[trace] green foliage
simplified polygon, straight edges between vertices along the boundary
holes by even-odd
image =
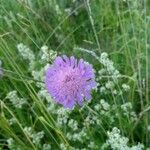
[[[150,29],[150,2],[147,0],[83,0],[0,0],[0,57],[2,70],[4,74],[1,77],[1,67],[0,70],[0,149],[21,150],[38,150],[63,149],[63,150],[84,149],[95,150],[100,149],[117,149],[118,145],[114,148],[110,138],[113,137],[113,131],[117,132],[118,140],[127,137],[129,139],[127,148],[133,150],[139,146],[138,142],[144,145],[145,149],[150,148],[150,101],[149,84],[150,78],[149,74],[150,64],[149,60],[150,56]],[[94,66],[98,85],[97,89],[93,90],[91,102],[87,103],[81,108],[76,106],[74,110],[66,110],[54,103],[51,97],[47,92],[43,83],[44,77],[45,66],[52,63],[56,54],[61,55],[65,54],[70,56],[74,55],[79,58],[83,58]],[[109,55],[102,60],[102,58],[107,52]],[[21,43],[22,50],[17,45]]]

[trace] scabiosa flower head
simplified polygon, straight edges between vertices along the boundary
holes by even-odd
[[[75,104],[83,105],[83,99],[90,100],[91,98],[91,91],[96,85],[95,78],[93,70],[92,65],[89,64],[81,59],[78,62],[76,58],[72,56],[69,59],[67,56],[63,56],[63,57],[58,56],[55,60],[53,64],[48,68],[46,72],[46,76],[45,81],[46,87],[48,91],[57,103],[61,104],[66,108],[73,108]]]

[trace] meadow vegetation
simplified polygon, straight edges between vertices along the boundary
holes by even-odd
[[[149,71],[150,45],[150,0],[0,0],[0,150],[60,150],[145,150],[150,150],[150,87],[149,83],[150,79]],[[93,66],[96,78],[97,86],[92,92],[92,98],[90,102],[85,101],[83,106],[75,106],[74,109],[66,109],[62,106],[56,103],[46,89],[44,81],[45,77],[45,71],[50,64],[52,64],[56,57],[61,55],[74,56],[79,59],[82,58]]]

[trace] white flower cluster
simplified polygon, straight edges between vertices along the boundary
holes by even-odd
[[[86,117],[84,121],[85,121],[84,124],[85,126],[89,125],[87,126],[92,125],[99,124],[100,123],[97,115],[92,115],[94,114],[89,113],[87,117]]]
[[[103,86],[100,87],[100,93],[104,93],[105,94],[109,92],[110,92],[115,95],[122,95],[123,91],[127,92],[128,91],[130,90],[130,86],[124,83],[123,83],[121,87],[118,84],[118,80],[119,82],[118,78],[122,77],[121,76],[120,72],[114,67],[114,63],[108,58],[108,54],[104,52],[103,52],[100,57],[99,59],[101,63],[104,67],[103,69],[102,67],[102,69],[98,71],[98,75],[100,75],[95,79],[98,81],[102,80],[103,79],[107,79],[106,81],[104,80]]]
[[[41,47],[41,51],[42,55],[41,60],[43,62],[47,62],[45,63],[52,61],[56,58],[57,54],[55,51],[51,50],[49,50],[48,46],[45,45]]]
[[[58,15],[62,15],[62,12],[58,4],[55,4],[55,8],[56,12]]]
[[[44,67],[40,70],[35,70],[37,71],[33,70],[32,71],[32,75],[35,80],[37,80],[37,85],[36,83],[37,87],[42,88],[45,86],[44,83],[41,83],[44,82],[44,76],[45,78],[44,74],[47,66]],[[38,82],[38,81],[42,81],[42,82]]]
[[[121,109],[123,110],[123,114],[126,116],[128,116],[131,120],[133,122],[137,120],[137,116],[135,112],[134,113],[133,108],[131,102],[126,102],[128,103],[123,103],[125,104],[121,105]]]
[[[43,69],[39,71],[37,71],[33,70],[32,73],[33,78],[36,80],[44,81],[43,76],[43,71],[44,73]],[[43,85],[43,83],[40,84],[39,86],[39,84],[36,86],[41,87],[41,84]]]
[[[18,91],[12,91],[8,93],[6,97],[6,98],[10,100],[14,107],[19,108],[21,109],[23,105],[27,103],[27,100],[24,98],[22,98],[18,97],[17,92]]]
[[[9,124],[12,125],[16,123],[17,123],[17,122],[16,118],[12,117],[14,118],[9,119]]]
[[[33,131],[32,127],[25,127],[24,130],[25,133],[31,138],[33,143],[37,145],[41,142],[41,140],[44,136],[44,132],[42,131],[35,133],[37,132]]]
[[[115,86],[113,81],[108,81],[105,83],[105,87],[108,89],[113,89],[114,87]]]
[[[150,125],[148,125],[147,129],[150,133]]]
[[[95,144],[93,141],[90,141],[88,145],[88,148],[93,149],[98,149],[98,146],[96,145]]]
[[[57,121],[56,121],[58,125],[58,126],[62,126],[62,125],[66,124],[69,118],[69,116],[70,110],[66,109],[62,107],[60,109],[59,107],[56,111],[55,109],[55,113],[57,114]]]
[[[130,86],[124,83],[123,85],[122,83],[122,87],[124,91],[129,91],[130,90]]]
[[[37,87],[41,88],[40,89],[38,92],[38,96],[42,99],[46,99],[48,103],[52,101],[52,99],[50,95],[46,89],[45,88],[45,84],[43,83],[44,82],[44,79],[45,76],[44,75],[46,70],[49,65],[50,64],[47,65],[40,70],[38,71],[33,70],[32,73],[33,78],[36,80],[37,80],[37,85],[36,83]],[[43,81],[43,82],[39,82],[38,81]]]
[[[103,52],[100,57],[100,62],[102,63],[105,68],[104,68],[101,70],[99,72],[100,75],[104,73],[108,73],[110,75],[115,79],[119,77],[120,77],[120,73],[119,72],[114,66],[113,62],[108,58],[108,54],[105,52]]]
[[[38,96],[42,99],[46,99],[48,103],[52,101],[52,99],[49,94],[45,88],[45,84],[41,82],[38,82],[39,81],[43,81],[44,83],[45,77],[45,72],[49,66],[50,65],[49,62],[54,60],[56,58],[57,54],[57,53],[52,50],[48,50],[50,49],[45,45],[41,47],[41,52],[40,50],[39,54],[41,57],[42,58],[38,61],[42,64],[40,71],[39,69],[37,70],[36,71],[34,67],[34,71],[32,68],[32,75],[35,80],[37,80],[37,87],[41,88],[40,89],[38,93]],[[49,104],[48,109],[51,110],[51,106]],[[45,65],[43,68],[43,64]]]
[[[8,148],[11,150],[20,150],[22,149],[18,147],[15,142],[12,138],[8,138],[10,139],[7,139]]]
[[[47,111],[50,113],[56,113],[54,112],[58,109],[56,109],[56,105],[53,101],[51,97],[51,101],[48,102],[47,107]],[[60,122],[63,122],[61,121],[59,122],[58,120],[59,123],[58,124],[60,123],[61,124]]]
[[[29,57],[29,62],[32,62],[33,65],[29,65],[31,66],[29,72],[30,70],[33,77],[36,82],[36,85],[39,89],[38,94],[39,98],[45,102],[45,99],[47,103],[45,104],[49,112],[56,112],[55,105],[55,103],[52,103],[52,99],[50,95],[46,89],[45,88],[45,82],[44,84],[45,76],[45,72],[49,66],[48,62],[54,60],[57,55],[57,53],[51,50],[49,50],[47,46],[42,46],[38,56],[40,56],[40,59],[36,62],[34,54],[33,55],[32,51],[22,44],[20,44],[17,46],[21,53],[24,59],[28,59]],[[38,68],[35,68],[37,67],[33,64],[37,64],[35,63],[39,64]],[[25,50],[24,54],[22,51],[23,51],[23,49],[25,49],[24,52]],[[30,56],[27,55],[29,54]],[[44,67],[42,66],[45,65]]]
[[[8,147],[11,148],[14,144],[14,140],[12,138],[8,138],[10,139],[7,139]]]
[[[103,118],[103,116],[106,120],[106,117],[109,121],[109,125],[110,125],[114,123],[117,116],[116,115],[117,113],[112,114],[112,112],[116,112],[117,106],[113,104],[114,105],[110,105],[106,100],[102,99],[98,102],[100,103],[98,103],[94,106],[93,110],[99,114],[93,116],[95,117],[92,118],[95,118],[95,122],[97,125],[101,125],[102,124],[102,120],[99,118]]]
[[[107,135],[108,133],[108,139],[106,143],[114,150],[140,150],[144,149],[144,146],[142,144],[138,143],[138,145],[130,147],[127,145],[129,140],[128,138],[120,135],[120,130],[118,128],[114,127],[110,133],[108,130]]]
[[[63,143],[60,144],[60,149],[63,150],[67,150],[67,148],[65,144]]]
[[[117,90],[115,88],[115,84],[117,80],[118,82],[118,77],[122,76],[121,75],[119,71],[115,68],[113,62],[108,58],[108,54],[105,52],[103,52],[100,57],[99,59],[101,63],[104,67],[103,69],[102,67],[102,69],[98,71],[98,75],[99,75],[96,80],[98,81],[103,79],[103,77],[107,77],[105,78],[109,80],[105,81],[104,85],[100,87],[100,93],[107,93],[109,91],[113,92],[113,94],[117,94]]]
[[[72,119],[71,118],[68,122],[68,126],[74,131],[78,130],[78,122],[76,120]]]
[[[103,99],[101,99],[99,104],[98,102],[94,107],[94,109],[102,115],[109,115],[110,106],[108,102],[107,102]]]
[[[46,99],[48,103],[52,102],[52,98],[46,89],[44,87],[42,88],[38,91],[38,96],[42,99]],[[49,110],[51,110],[50,107],[49,105]],[[52,106],[51,106],[52,108],[54,107]]]
[[[108,93],[109,90],[109,92],[111,91],[114,95],[118,94],[122,94],[116,89],[116,84],[118,84],[118,78],[122,77],[121,76],[120,72],[114,67],[114,63],[108,58],[108,54],[105,52],[103,52],[100,57],[99,60],[104,67],[103,69],[102,67],[102,69],[98,71],[98,75],[99,75],[96,80],[98,81],[103,79],[107,79],[103,85],[103,86],[100,87],[100,93]],[[130,88],[127,84],[123,84],[122,87],[122,88],[124,91],[128,91]]]
[[[30,67],[31,71],[32,70],[34,66],[35,56],[33,52],[25,45],[22,43],[21,43],[17,45],[17,48],[20,54],[24,59],[29,61]]]
[[[68,132],[66,136],[68,139],[75,142],[76,141],[78,141],[82,143],[90,138],[87,136],[87,130],[84,126],[82,129],[81,128],[79,132],[76,131],[75,133],[71,132]]]
[[[51,150],[51,145],[49,144],[43,144],[43,149],[41,150]]]
[[[100,89],[100,93],[106,93],[106,87],[105,86],[101,86]]]
[[[68,147],[63,143],[61,143],[60,146],[60,150],[68,150]],[[81,149],[75,148],[71,146],[69,146],[69,150],[83,150]]]
[[[100,102],[104,110],[107,111],[109,110],[110,106],[104,99],[101,99]]]
[[[122,105],[121,106],[121,107],[125,114],[125,116],[128,112],[129,111],[132,109],[132,105],[131,102],[128,102]]]

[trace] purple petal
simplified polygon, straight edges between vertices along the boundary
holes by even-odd
[[[84,94],[87,101],[91,100],[91,96],[90,91],[85,91]]]
[[[75,65],[76,62],[74,61],[76,61],[73,55],[72,57],[71,55],[70,59],[70,63],[73,68],[74,68],[76,64]]]
[[[82,70],[84,69],[84,64],[83,59],[80,59],[78,65],[79,69]]]
[[[72,109],[73,108],[75,104],[74,100],[69,99],[67,100],[66,101],[64,105],[65,108],[69,108]]]
[[[57,57],[54,62],[56,66],[62,66],[63,62],[63,59],[61,57]]]
[[[70,64],[70,62],[69,58],[65,55],[63,55],[63,57],[64,61],[68,64]]]
[[[83,96],[79,93],[77,93],[77,101],[80,106],[84,105],[83,104]]]

